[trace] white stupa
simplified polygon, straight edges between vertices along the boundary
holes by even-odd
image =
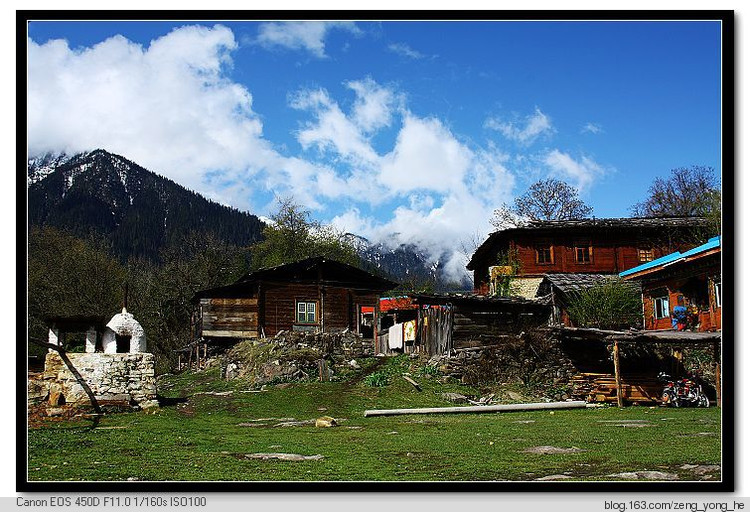
[[[122,346],[123,339],[129,339],[129,347],[127,351],[121,349],[119,352],[140,353],[146,352],[146,338],[145,333],[141,325],[135,319],[133,315],[127,312],[126,308],[123,308],[121,313],[114,315],[106,326],[102,338],[102,346],[104,353],[109,354],[118,353],[118,345],[117,339],[120,337]]]

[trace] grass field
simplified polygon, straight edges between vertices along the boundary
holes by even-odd
[[[88,418],[46,422],[29,428],[29,481],[107,481],[116,480],[163,481],[179,480],[222,481],[292,480],[339,481],[532,480],[543,478],[578,480],[625,480],[629,475],[609,476],[624,472],[657,471],[681,480],[720,479],[720,409],[684,409],[637,407],[479,414],[363,417],[365,409],[452,405],[440,396],[445,391],[477,392],[459,384],[442,384],[428,375],[414,375],[424,389],[420,392],[398,376],[403,360],[389,360],[380,371],[392,370],[389,385],[374,388],[359,377],[343,382],[307,382],[268,387],[267,391],[251,392],[241,380],[221,381],[216,370],[159,379],[160,392],[169,403],[156,410],[106,415],[96,426]],[[246,453],[287,453],[324,456],[321,460],[297,461],[247,459]],[[338,419],[339,427],[318,429],[314,425],[277,426],[292,420],[310,420],[325,415]],[[532,453],[545,446],[563,449],[571,453]]]

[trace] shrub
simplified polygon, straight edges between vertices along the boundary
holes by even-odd
[[[587,289],[581,290],[573,294],[568,303],[568,312],[571,320],[577,327],[593,327],[603,329],[617,329],[633,327],[639,327],[642,322],[643,309],[641,296],[637,286],[619,279],[612,279],[601,282]]]
[[[367,385],[374,387],[384,387],[389,384],[389,379],[387,373],[383,371],[377,371],[365,377],[364,382]]]

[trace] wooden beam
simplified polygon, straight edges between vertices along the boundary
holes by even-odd
[[[613,350],[613,354],[615,377],[616,385],[617,401],[618,407],[624,407],[624,402],[623,397],[621,375],[620,369],[619,348],[619,342],[614,340]]]
[[[532,403],[524,404],[512,404],[480,406],[444,407],[431,408],[376,410],[365,410],[364,417],[401,415],[414,414],[437,414],[470,413],[505,412],[516,411],[547,410],[563,409],[586,408],[586,401],[572,401],[570,402]]]

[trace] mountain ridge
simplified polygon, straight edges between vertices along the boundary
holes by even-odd
[[[93,233],[110,238],[115,255],[124,260],[130,257],[141,257],[158,262],[160,250],[192,232],[215,235],[218,239],[234,245],[245,246],[260,240],[263,224],[255,215],[216,203],[121,156],[99,149],[75,155],[44,156],[29,159],[28,212],[29,224],[33,226],[49,226],[68,229],[80,237]]]
[[[256,215],[217,203],[122,156],[100,149],[73,155],[49,153],[28,158],[28,217],[30,226],[50,226],[65,229],[83,237],[93,234],[103,236],[111,243],[114,254],[123,261],[134,256],[158,262],[162,250],[192,233],[207,236],[211,234],[225,243],[237,246],[247,246],[261,240],[264,222]],[[450,283],[444,279],[441,259],[432,262],[429,255],[413,244],[395,244],[373,243],[359,235],[347,233],[344,239],[355,248],[364,269],[410,285],[414,288],[438,291],[457,286],[465,288],[467,283]]]

